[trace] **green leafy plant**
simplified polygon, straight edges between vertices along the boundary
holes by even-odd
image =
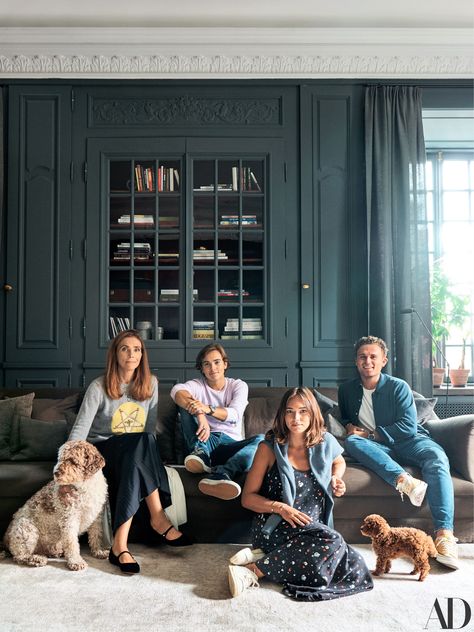
[[[430,292],[431,294],[431,315],[432,335],[437,344],[441,347],[444,340],[448,338],[453,329],[458,329],[463,331],[466,326],[470,313],[468,309],[469,301],[469,296],[460,296],[453,292],[450,281],[441,268],[439,261],[434,264],[431,276]],[[463,352],[461,356],[460,364],[459,368],[464,368],[465,349],[466,339],[463,335]],[[433,344],[433,358],[436,354],[436,348]]]

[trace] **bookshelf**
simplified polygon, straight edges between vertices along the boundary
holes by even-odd
[[[139,329],[147,340],[178,340],[181,334],[178,324],[180,320],[180,272],[182,245],[181,223],[182,211],[182,199],[180,185],[183,161],[159,156],[151,160],[134,157],[129,159],[110,159],[108,166],[109,173],[107,197],[108,213],[108,270],[107,274],[108,288],[108,333],[111,338],[118,332],[131,326]]]
[[[266,169],[265,158],[248,160],[242,157],[232,158],[194,159],[192,166],[192,267],[193,291],[191,339],[196,342],[205,339],[238,340],[264,340],[266,294],[265,279],[265,254],[266,246],[265,221],[266,200],[265,195],[266,184],[265,179]]]

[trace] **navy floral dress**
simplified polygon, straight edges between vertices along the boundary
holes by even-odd
[[[316,601],[333,599],[373,589],[373,583],[370,573],[362,557],[351,547],[347,545],[340,534],[319,521],[323,506],[323,492],[310,470],[304,471],[294,470],[297,492],[294,507],[310,516],[313,521],[304,527],[293,527],[283,519],[270,535],[263,534],[262,529],[269,514],[258,514],[254,519],[252,530],[252,542],[254,548],[260,548],[267,554],[255,563],[266,577],[273,581],[284,585],[283,593],[298,600]],[[264,479],[261,494],[272,500],[282,501],[282,487],[276,461]]]

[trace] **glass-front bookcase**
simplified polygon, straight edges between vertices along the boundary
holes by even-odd
[[[132,327],[138,329],[146,340],[178,340],[182,334],[179,330],[181,299],[180,268],[184,251],[182,241],[182,197],[181,192],[182,160],[157,157],[153,160],[136,158],[109,160],[108,196],[108,302],[107,307],[110,338],[120,331]]]
[[[273,358],[285,336],[284,311],[276,307],[276,300],[284,300],[281,291],[285,276],[285,232],[283,228],[283,162],[280,142],[267,139],[168,139],[158,142],[154,139],[91,139],[88,150],[87,217],[87,345],[86,366],[93,368],[103,361],[103,350],[117,333],[130,327],[138,329],[150,348],[158,349],[153,360],[175,366],[175,362],[192,361],[197,349],[213,339],[233,348],[233,358],[246,358],[246,349],[262,349],[262,361]]]
[[[228,157],[211,159],[192,159],[192,170],[191,216],[192,224],[192,319],[191,340],[263,340],[265,328],[266,280],[265,258],[266,250],[265,226],[266,206],[266,169],[265,158]]]

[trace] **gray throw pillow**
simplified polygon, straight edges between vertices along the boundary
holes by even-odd
[[[0,400],[0,460],[9,460],[11,456],[10,441],[12,425],[13,419],[15,415],[22,415],[27,417],[31,416],[32,404],[35,395],[34,392],[26,395],[13,398],[8,398],[4,400]]]
[[[434,413],[434,409],[438,400],[435,398],[417,398],[416,396],[414,400],[417,412],[417,417],[419,425],[424,425],[428,421],[436,418],[436,414]]]
[[[65,420],[53,421],[52,422],[36,420],[29,417],[19,415],[15,415],[12,422],[11,443],[11,460],[16,461],[24,460],[29,461],[56,461],[58,449],[67,439],[67,424]]]
[[[337,405],[337,402],[322,394],[316,389],[312,389],[318,404],[321,410],[322,415],[324,416]]]

